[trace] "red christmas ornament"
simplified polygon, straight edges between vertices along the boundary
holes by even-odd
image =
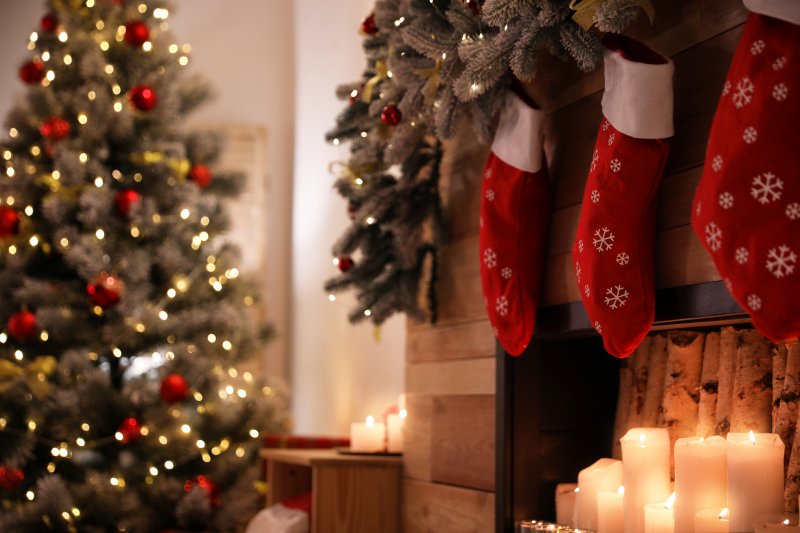
[[[140,46],[149,39],[149,28],[143,21],[132,21],[125,24],[125,29],[124,40],[130,45],[136,47]]]
[[[362,22],[361,25],[361,31],[368,35],[374,35],[377,31],[377,26],[376,26],[374,13],[370,13]]]
[[[19,77],[25,84],[32,85],[40,83],[45,78],[45,67],[43,62],[38,60],[33,60],[23,64],[19,70]]]
[[[19,341],[26,341],[35,337],[38,331],[38,326],[36,316],[33,312],[25,310],[13,314],[8,318],[7,329],[12,337]]]
[[[155,91],[146,85],[138,85],[129,90],[128,97],[130,102],[135,108],[141,111],[148,111],[155,107],[157,101],[157,97]]]
[[[216,484],[209,477],[202,475],[198,475],[192,480],[185,481],[184,490],[186,493],[190,492],[195,485],[205,491],[210,502],[213,507],[217,507],[220,503],[219,489]]]
[[[381,119],[383,123],[389,126],[396,126],[400,122],[402,118],[402,113],[395,105],[391,104],[384,107],[381,113]]]
[[[355,220],[357,214],[359,209],[360,209],[360,205],[359,205],[355,203],[351,202],[348,204],[347,211],[348,215],[351,220]]]
[[[195,182],[198,187],[205,188],[211,183],[212,179],[212,175],[210,171],[207,166],[201,164],[193,165],[189,172],[188,176],[191,180]]]
[[[176,403],[185,400],[189,392],[189,385],[185,378],[182,375],[174,373],[165,377],[160,386],[160,395],[163,400],[168,403]]]
[[[57,141],[65,138],[70,135],[71,127],[69,122],[59,116],[53,115],[49,117],[40,125],[39,130],[40,134],[46,139],[50,141]]]
[[[50,13],[43,16],[40,22],[41,29],[45,32],[49,33],[53,33],[56,29],[58,25],[58,19],[54,14]]]
[[[344,273],[348,272],[352,267],[354,263],[350,257],[345,256],[337,257],[337,261],[336,263],[340,271]]]
[[[90,300],[94,304],[99,306],[104,309],[108,308],[119,302],[124,288],[123,282],[117,278],[112,276],[106,272],[102,272],[89,283],[86,290]]]
[[[0,466],[0,490],[8,492],[15,489],[21,485],[25,478],[24,472],[18,468],[9,468],[4,466]]]
[[[19,215],[14,209],[6,206],[0,206],[0,238],[18,235],[19,231],[19,226],[20,222]]]
[[[127,444],[137,441],[142,437],[142,430],[141,425],[137,419],[133,417],[128,417],[122,421],[117,430],[118,435],[117,437],[120,442]]]
[[[141,197],[139,193],[132,189],[125,189],[116,193],[114,201],[117,212],[123,216],[127,216],[134,205],[135,205],[140,201]]]

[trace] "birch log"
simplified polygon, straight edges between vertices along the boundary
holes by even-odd
[[[772,345],[771,353],[772,357],[772,426],[772,432],[776,432],[777,425],[777,421],[780,409],[782,394],[784,387],[788,353],[785,344],[780,344],[776,345]],[[787,445],[785,450],[790,449]]]
[[[704,349],[701,376],[700,398],[696,436],[707,437],[713,435],[715,430],[715,416],[718,393],[720,335],[717,331],[706,334]]]
[[[620,439],[626,431],[630,403],[632,395],[633,370],[630,358],[620,360],[619,391],[615,419],[612,448],[612,457],[616,459],[621,459],[621,448]]]
[[[632,367],[632,397],[631,397],[626,429],[637,427],[642,427],[643,413],[645,398],[647,389],[650,358],[650,352],[652,341],[650,336],[646,336],[637,348],[633,356]]]
[[[785,377],[781,393],[781,400],[777,420],[773,431],[779,435],[785,446],[785,466],[787,470],[790,457],[794,452],[793,445],[800,402],[800,345],[795,344],[789,347],[786,360]]]
[[[734,390],[730,421],[730,432],[771,432],[772,376],[772,359],[768,341],[755,330],[740,330],[737,342],[737,358],[734,376]]]
[[[663,395],[666,370],[666,361],[667,357],[666,348],[666,336],[662,334],[656,334],[651,336],[651,340],[647,386],[641,420],[642,427],[657,427]]]
[[[718,393],[715,417],[715,433],[726,437],[730,429],[730,419],[733,396],[734,374],[736,363],[736,344],[738,335],[735,329],[731,327],[724,327],[720,332],[720,350],[718,380]]]
[[[658,426],[667,428],[670,439],[670,449],[674,449],[675,441],[679,438],[694,436],[697,425],[700,396],[700,384],[705,334],[695,331],[670,331],[667,340],[667,357],[662,416]],[[670,461],[674,466],[674,456],[670,453]]]

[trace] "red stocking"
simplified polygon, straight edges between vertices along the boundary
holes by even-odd
[[[605,349],[614,356],[625,357],[631,354],[651,327],[654,315],[654,294],[653,265],[656,194],[668,152],[667,138],[673,135],[672,104],[672,63],[636,41],[623,37],[606,39],[605,68],[605,91],[602,102],[604,118],[600,127],[585,190],[573,252],[577,283],[590,321],[603,338]]]
[[[763,334],[776,341],[797,337],[800,333],[800,311],[796,305],[800,296],[800,273],[796,262],[800,251],[800,138],[800,14],[800,1],[752,0],[744,3],[753,11],[746,24],[726,80],[716,112],[708,145],[704,170],[695,198],[693,217],[694,229],[711,255],[720,274],[737,302],[751,315],[753,323]]]
[[[534,329],[540,292],[549,210],[549,183],[542,150],[542,127],[544,112],[528,105],[518,96],[512,93],[508,97],[484,172],[480,230],[481,278],[488,314],[497,338],[507,352],[512,355],[520,355],[529,343]]]

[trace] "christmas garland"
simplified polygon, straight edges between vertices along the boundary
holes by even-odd
[[[453,137],[458,128],[469,122],[479,142],[489,143],[494,133],[494,119],[512,82],[532,82],[537,70],[537,58],[543,48],[562,60],[572,59],[583,72],[597,68],[602,57],[602,46],[591,25],[602,31],[619,32],[633,20],[642,7],[652,16],[649,0],[585,0],[568,3],[563,0],[405,0],[380,0],[361,26],[367,65],[361,80],[338,87],[337,94],[349,102],[326,137],[334,146],[349,140],[349,161],[332,164],[337,192],[347,200],[351,224],[333,247],[334,261],[340,272],[324,284],[333,301],[336,292],[352,288],[358,301],[349,317],[352,323],[368,318],[379,325],[395,312],[403,312],[416,321],[435,321],[435,262],[442,229],[438,182],[443,140]]]

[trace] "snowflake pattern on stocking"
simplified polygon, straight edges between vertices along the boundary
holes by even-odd
[[[792,274],[794,270],[797,258],[797,254],[787,246],[782,244],[776,248],[772,248],[768,253],[766,265],[767,270],[772,273],[774,277],[779,278]]]
[[[763,205],[779,200],[781,196],[783,187],[783,181],[775,176],[772,172],[766,172],[753,178],[751,189],[751,196]]]
[[[598,229],[594,232],[593,246],[594,245],[598,252],[602,252],[610,250],[613,246],[615,235],[606,227]]]
[[[787,205],[785,212],[786,216],[791,220],[796,220],[800,219],[800,203],[794,202]]]
[[[774,61],[772,65],[772,69],[775,71],[778,71],[784,68],[788,61],[786,57],[785,56],[781,56]]]
[[[590,194],[592,203],[598,203],[600,200],[600,195],[599,191],[595,189],[596,190],[592,190],[591,195]]]
[[[723,164],[723,159],[720,155],[716,155],[712,160],[712,168],[715,172],[719,172],[722,168]]]
[[[728,192],[724,192],[719,195],[719,205],[724,209],[729,209],[733,207],[734,202],[734,198],[732,194]]]
[[[763,52],[765,48],[765,44],[763,40],[759,39],[755,41],[751,44],[751,46],[750,51],[752,55],[757,55]]]
[[[493,169],[491,168],[487,168],[485,171],[484,175],[484,179],[490,179],[493,175]]]
[[[698,217],[701,215],[702,206],[700,201],[698,201],[696,205],[695,212]]]
[[[733,294],[733,285],[730,279],[729,278],[725,278],[723,281],[724,284],[729,293]]]
[[[762,301],[760,297],[755,294],[750,294],[747,298],[747,304],[750,309],[754,311],[760,310],[762,306]]]
[[[727,96],[730,92],[732,85],[730,81],[726,80],[723,86],[722,95],[723,96]]]
[[[744,264],[748,261],[749,255],[748,250],[744,247],[738,247],[735,252],[735,260],[740,264]]]
[[[616,285],[607,289],[605,295],[606,295],[604,300],[606,304],[613,310],[624,306],[629,296],[628,292],[622,285]]]
[[[616,258],[616,262],[621,266],[625,266],[629,263],[630,259],[629,255],[626,253],[622,252],[617,254]]]
[[[484,252],[483,257],[483,261],[485,265],[488,269],[494,268],[497,264],[497,255],[495,251],[491,248],[487,248]]]
[[[596,169],[599,158],[599,153],[597,149],[595,149],[593,153],[592,159],[590,167],[590,172],[592,172]]]
[[[602,329],[601,325],[598,321],[594,321],[593,327],[598,333],[602,334]]]
[[[492,201],[495,199],[495,194],[493,190],[492,189],[488,189],[485,195],[487,200],[491,202]]]
[[[618,158],[617,160],[616,158],[611,160],[610,165],[610,169],[614,172],[619,172],[621,169],[621,163]]]
[[[608,130],[610,123],[607,121],[609,120],[604,119],[601,126],[602,131],[604,131],[604,132]]]
[[[722,241],[722,231],[713,221],[705,225],[705,236],[706,242],[712,251],[717,251],[721,247]]]
[[[784,101],[788,96],[788,86],[783,83],[777,83],[773,88],[772,95],[775,100],[779,102]]]
[[[504,317],[508,314],[509,308],[509,304],[508,299],[504,296],[499,296],[496,301],[496,305],[495,309],[499,316]]]
[[[615,140],[615,133],[611,133],[608,139],[608,146],[612,146]]]
[[[575,264],[575,271],[577,283],[580,283],[581,281],[582,270],[580,265],[577,261]]]
[[[742,137],[743,141],[747,144],[753,144],[757,139],[757,130],[751,126],[744,129]]]
[[[737,83],[735,92],[732,97],[734,104],[737,109],[740,109],[751,103],[755,86],[748,77],[744,77]]]
[[[588,284],[587,283],[584,287],[584,293],[587,299],[588,298],[589,298],[591,293],[590,288]]]
[[[579,252],[583,252],[584,247],[584,243],[582,239],[581,238],[578,242],[578,248]]]
[[[504,267],[501,271],[501,276],[502,278],[507,280],[511,278],[512,276],[512,269],[508,267]]]

